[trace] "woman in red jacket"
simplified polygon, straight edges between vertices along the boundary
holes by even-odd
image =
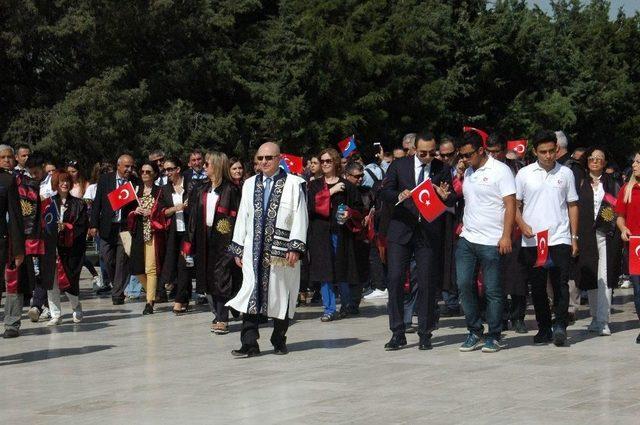
[[[640,236],[640,152],[635,155],[632,165],[632,172],[629,180],[621,189],[618,195],[616,206],[616,211],[618,215],[617,223],[623,242],[628,242],[631,236]],[[640,275],[633,275],[631,278],[634,290],[634,301],[637,314],[640,320]],[[640,344],[640,335],[637,336],[636,343]],[[629,252],[630,258],[637,253]]]

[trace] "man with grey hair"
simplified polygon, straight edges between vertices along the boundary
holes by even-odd
[[[570,159],[570,154],[568,151],[568,141],[567,137],[563,131],[556,131],[555,134],[556,134],[557,144],[556,161],[562,165],[564,165],[566,161]]]
[[[120,186],[130,181],[135,187],[141,185],[132,173],[135,164],[132,155],[124,154],[118,158],[116,171],[101,175],[97,185],[96,193],[91,213],[89,234],[94,237],[98,234],[100,238],[100,254],[105,264],[109,280],[113,281],[112,300],[114,305],[124,304],[124,290],[130,275],[128,256],[125,251],[125,242],[122,233],[127,230],[127,214],[135,208],[136,203],[131,203],[114,212],[108,199],[108,194]]]
[[[13,165],[14,151],[9,145],[0,145],[0,282],[6,289],[4,320],[5,330],[3,338],[14,338],[19,336],[20,321],[25,293],[21,289],[17,277],[17,270],[24,260],[25,242],[22,230],[22,214],[19,206],[17,184],[11,172]],[[13,273],[5,273],[5,266],[9,266]]]
[[[163,166],[165,159],[165,154],[163,150],[157,149],[150,152],[148,156],[149,161],[154,162],[157,166],[160,171],[160,174],[156,180],[155,183],[156,186],[163,186],[167,184],[167,177],[164,170]]]
[[[403,149],[407,156],[411,156],[415,155],[415,149],[416,133],[408,133],[403,137],[402,144]]]

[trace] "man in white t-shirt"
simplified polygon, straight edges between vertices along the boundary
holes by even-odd
[[[514,177],[508,166],[487,155],[480,136],[475,132],[465,132],[458,145],[459,155],[467,166],[462,187],[465,204],[463,220],[463,229],[457,244],[455,259],[456,265],[457,284],[469,334],[466,340],[460,347],[460,351],[467,352],[479,348],[484,337],[483,352],[496,352],[501,349],[500,342],[502,329],[503,295],[500,272],[501,256],[511,252],[511,234],[515,218],[516,206]],[[486,303],[486,319],[488,326],[488,333],[484,336],[484,328],[479,307],[479,297],[475,285],[476,267],[478,262],[482,270]]]
[[[566,329],[568,322],[570,262],[578,253],[577,233],[578,221],[578,196],[576,192],[574,175],[570,169],[556,162],[557,141],[555,132],[541,131],[535,135],[532,141],[537,161],[521,169],[516,176],[516,196],[518,203],[516,222],[522,231],[522,258],[529,270],[532,296],[539,331],[534,338],[534,344],[545,344],[552,341],[556,346],[563,346],[566,340]],[[537,258],[537,245],[536,234],[548,229],[548,252],[549,264],[542,267],[533,267]],[[552,331],[552,320],[546,289],[548,276],[552,284],[554,296],[555,325]]]

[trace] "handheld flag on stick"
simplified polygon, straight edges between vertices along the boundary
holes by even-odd
[[[344,158],[348,158],[356,149],[357,148],[354,135],[351,136],[344,139],[338,143],[338,146],[342,154],[343,159]]]
[[[137,194],[136,196],[135,190],[131,182],[127,182],[108,194],[107,196],[113,211],[117,211],[131,202],[137,199]]]

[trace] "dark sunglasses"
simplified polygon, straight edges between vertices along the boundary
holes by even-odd
[[[79,161],[72,160],[67,162],[67,166],[70,166],[75,168],[76,166],[77,168],[78,162]]]
[[[274,155],[267,155],[263,156],[258,156],[255,158],[259,161],[264,161],[262,160],[269,162],[273,160],[273,159],[277,157]]]
[[[364,177],[364,174],[350,174],[350,176],[355,177],[353,178],[359,179]]]
[[[153,171],[151,170],[144,170],[144,169],[139,172],[142,174],[153,174]]]
[[[440,153],[440,156],[443,158],[447,158],[455,156],[457,154],[454,152],[450,152],[452,153]]]
[[[331,159],[320,159],[320,163],[323,164],[329,164],[333,163],[333,160]]]
[[[428,157],[426,156],[435,157],[437,153],[437,151],[435,150],[431,150],[429,151],[419,151],[417,152],[418,156],[423,157]]]
[[[473,151],[466,153],[461,153],[459,154],[461,158],[466,159],[470,159],[477,151],[478,150],[473,150]]]
[[[409,152],[410,149],[408,148],[402,148],[402,149],[405,153]]]
[[[164,168],[165,173],[166,172],[170,172],[168,173],[176,171],[177,167],[168,167]]]

